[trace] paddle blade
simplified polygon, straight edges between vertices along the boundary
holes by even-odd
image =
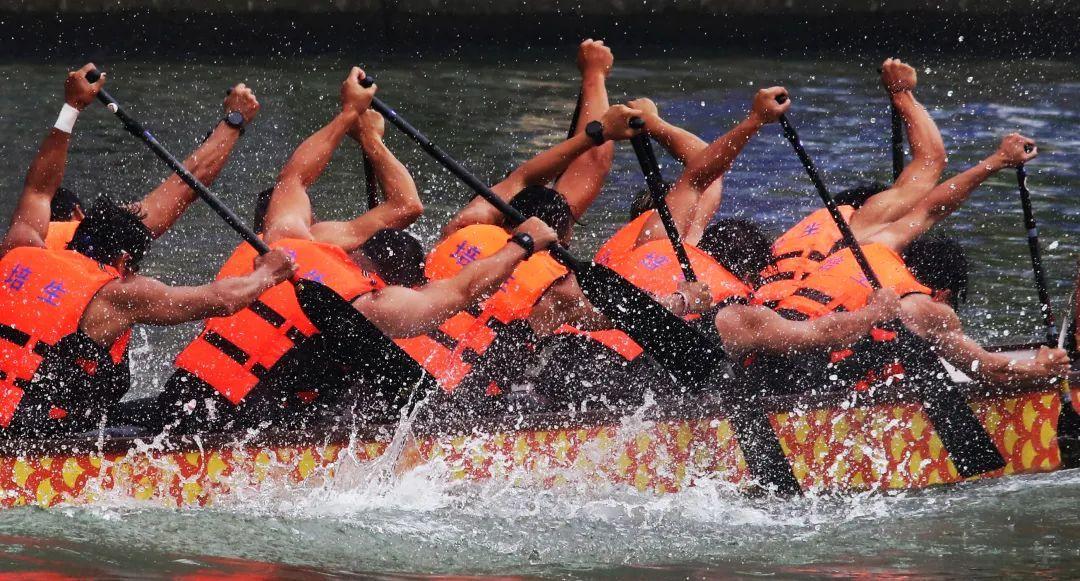
[[[684,321],[659,304],[649,295],[606,267],[590,262],[576,273],[579,285],[590,301],[619,329],[625,332],[638,343],[685,387],[693,388],[706,383],[715,366],[724,358],[723,350]]]
[[[418,387],[423,394],[429,389],[437,388],[435,381],[420,365],[357,310],[345,299],[328,287],[316,281],[301,279],[295,285],[298,301],[305,314],[326,338],[330,349],[341,361],[362,369],[368,396],[381,395],[395,409],[404,405],[411,399],[411,395]]]
[[[913,364],[907,374],[916,388],[922,400],[924,411],[961,476],[967,478],[1005,467],[1006,463],[990,436],[975,414],[957,385],[950,379],[930,345],[906,328],[898,330],[898,343],[907,350],[909,359]]]
[[[1080,467],[1080,417],[1071,401],[1066,401],[1063,397],[1061,402],[1062,408],[1058,419],[1057,438],[1061,456],[1062,467],[1066,469]],[[1066,391],[1071,388],[1066,384],[1062,389]]]

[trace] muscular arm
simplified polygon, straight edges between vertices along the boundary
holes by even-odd
[[[325,126],[305,140],[294,152],[281,171],[266,214],[265,227],[267,241],[272,242],[282,238],[311,238],[311,205],[306,191],[321,174],[349,129],[356,121],[358,114],[353,108],[346,108]]]
[[[964,333],[958,315],[949,307],[920,294],[902,299],[902,317],[905,324],[910,330],[933,344],[944,359],[961,371],[978,380],[1001,385],[1008,384],[1039,385],[1046,384],[1054,374],[1036,359],[1017,359],[1005,354],[989,352]],[[1068,363],[1065,359],[1062,371],[1067,372]]]
[[[175,174],[173,174],[142,200],[141,208],[145,214],[143,221],[155,238],[160,237],[173,225],[196,198],[196,193]],[[223,168],[239,138],[240,132],[221,121],[209,136],[184,162],[184,167],[203,183],[208,185],[214,182]]]
[[[684,242],[696,246],[700,241],[705,231],[721,205],[723,189],[723,176],[714,181],[710,186],[706,188],[699,199],[696,209],[683,238]]]
[[[911,91],[902,91],[891,95],[892,104],[901,114],[906,124],[908,140],[911,147],[912,159],[890,189],[872,197],[852,216],[851,226],[857,238],[861,239],[872,234],[905,215],[932,190],[943,172],[946,161],[946,153],[942,137],[936,124],[924,106],[918,102]]]
[[[361,146],[370,160],[378,181],[384,192],[384,200],[380,204],[350,221],[329,221],[316,223],[310,228],[315,240],[336,245],[349,252],[358,248],[377,231],[384,228],[406,228],[422,215],[423,209],[414,181],[406,168],[388,149],[378,136],[370,132],[364,132],[360,138]]]
[[[875,309],[868,307],[852,312],[833,313],[816,319],[798,322],[787,320],[767,307],[752,305],[732,305],[718,311],[715,324],[725,349],[729,354],[738,355],[761,351],[785,354],[792,354],[824,347],[837,348],[849,346],[869,334],[873,324],[881,320],[880,314]]]
[[[470,263],[452,278],[434,281],[418,289],[394,286],[361,296],[353,302],[354,307],[386,334],[394,338],[411,337],[434,330],[453,314],[495,291],[511,274],[526,252],[516,244],[507,244],[504,248],[490,257]]]
[[[206,285],[191,287],[172,287],[154,279],[138,276],[118,280],[108,284],[97,294],[83,315],[80,327],[89,337],[102,345],[111,345],[122,333],[136,324],[143,324],[168,326],[213,317],[228,316],[244,308],[277,282],[268,270],[260,267],[247,276],[226,278]]]
[[[54,128],[49,131],[28,171],[22,192],[0,250],[0,255],[20,246],[44,246],[44,240],[48,231],[52,198],[63,179],[71,135]]]
[[[581,132],[573,137],[535,156],[520,166],[505,179],[491,188],[500,198],[509,201],[522,189],[531,185],[543,185],[548,183],[564,171],[579,156],[596,146],[592,140]],[[444,238],[466,226],[476,224],[502,224],[502,214],[490,204],[478,196],[456,214],[444,228],[442,234]]]
[[[689,224],[694,217],[700,199],[709,187],[728,170],[747,143],[763,126],[762,122],[752,116],[737,125],[688,161],[685,169],[675,183],[667,197],[667,204],[680,233],[685,233]],[[654,217],[655,224],[647,224],[646,231],[662,232],[658,217]],[[639,239],[639,244],[647,241]]]
[[[680,162],[685,164],[705,150],[708,144],[699,137],[691,132],[669,123],[658,116],[652,116],[644,118],[646,122],[645,130],[663,147]]]
[[[554,186],[566,199],[575,218],[581,218],[601,191],[606,177],[610,170],[614,155],[614,143],[608,142],[598,147],[594,147],[574,158]],[[583,135],[585,125],[591,121],[599,119],[609,106],[604,73],[598,70],[583,74],[581,88],[581,108],[573,135]]]
[[[958,209],[967,199],[973,191],[989,177],[1004,167],[997,156],[991,156],[969,169],[938,185],[907,214],[866,239],[865,242],[878,242],[886,245],[900,253],[913,241]]]

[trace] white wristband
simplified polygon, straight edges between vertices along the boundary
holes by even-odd
[[[54,125],[55,128],[63,132],[70,134],[79,115],[80,111],[76,108],[65,102]]]

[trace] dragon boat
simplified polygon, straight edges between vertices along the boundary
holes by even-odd
[[[373,463],[393,448],[395,469],[400,471],[440,461],[451,479],[508,479],[530,486],[556,487],[570,480],[618,484],[656,493],[678,492],[703,478],[726,480],[746,489],[754,486],[725,410],[731,407],[720,389],[705,397],[660,399],[634,410],[571,410],[555,413],[511,413],[464,423],[436,419],[437,413],[415,418],[403,439],[398,424],[335,427],[322,430],[271,430],[178,437],[105,436],[105,432],[74,438],[28,442],[10,441],[0,444],[0,507],[89,505],[104,497],[132,499],[172,507],[203,507],[227,502],[231,496],[265,487],[318,487],[330,482],[346,463]],[[960,483],[961,478],[921,406],[901,390],[869,394],[856,392],[770,396],[762,402],[794,474],[804,492],[894,491]],[[1026,388],[984,385],[961,379],[957,384],[1008,464],[1004,468],[975,477],[979,479],[1055,471],[1075,464],[1077,458],[1064,458],[1056,429],[1063,400],[1058,385]]]

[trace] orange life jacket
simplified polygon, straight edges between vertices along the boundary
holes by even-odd
[[[499,327],[530,316],[532,309],[550,286],[567,274],[567,270],[545,252],[540,252],[519,264],[503,285],[477,309],[457,313],[441,325],[438,331],[421,336],[396,341],[400,346],[431,373],[447,391],[452,391],[471,371],[473,366],[494,340]],[[471,261],[492,256],[506,245],[509,235],[503,228],[487,225],[473,225],[459,230],[439,244],[429,255],[425,273],[432,279],[452,277]]]
[[[291,282],[283,282],[268,290],[248,307],[230,316],[208,319],[203,330],[175,359],[176,366],[194,375],[214,388],[234,404],[239,404],[284,355],[306,338],[316,334],[317,330],[301,309]],[[310,240],[284,239],[271,244],[272,248],[283,250],[295,260],[298,277],[321,282],[349,301],[384,286],[376,276],[363,270],[352,261],[340,247]],[[256,251],[245,242],[237,248],[218,273],[218,279],[252,273]]]
[[[798,283],[797,288],[779,301],[775,309],[781,315],[793,320],[804,320],[817,318],[832,312],[854,311],[866,305],[873,291],[849,248],[845,248],[830,255],[820,263],[816,271]],[[902,297],[912,294],[931,294],[931,289],[921,284],[907,269],[901,257],[889,247],[876,243],[862,245],[863,251],[874,272],[884,287],[893,289]]]
[[[817,269],[819,263],[835,250],[841,239],[841,234],[827,209],[823,208],[812,213],[782,235],[772,245],[772,258],[769,266],[761,273],[762,281],[755,293],[755,301],[772,307],[782,298],[789,295],[798,287],[798,283]],[[855,210],[851,205],[839,206],[840,213],[848,223]]]
[[[8,427],[28,386],[51,348],[65,337],[77,332],[84,312],[98,291],[118,276],[116,271],[74,251],[19,246],[0,258],[0,355],[0,427]],[[121,359],[130,334],[126,333],[110,350],[115,363]],[[85,370],[93,376],[93,368]]]
[[[611,265],[612,269],[636,286],[655,296],[667,296],[677,292],[679,283],[685,280],[676,255],[669,240],[661,239],[643,244],[622,259]],[[737,277],[716,261],[712,256],[690,244],[683,244],[695,274],[700,282],[705,283],[709,286],[714,304],[730,304],[734,302],[748,302],[752,290]],[[636,358],[642,351],[641,347],[622,331],[610,330],[589,332],[584,334],[616,351],[628,360]],[[571,327],[563,327],[559,332],[577,332]],[[688,319],[696,319],[699,315],[690,315]]]
[[[656,214],[656,210],[647,210],[621,228],[601,246],[595,255],[594,261],[599,264],[609,266],[614,262],[621,259],[635,249],[638,240],[648,221]]]
[[[395,339],[396,343],[427,370],[449,392],[470,373],[475,359],[467,356],[465,360],[453,354],[460,340],[464,337],[475,321],[475,316],[466,312],[459,312],[452,316],[435,331],[412,338]],[[479,224],[467,226],[456,231],[439,243],[428,255],[425,261],[425,274],[431,281],[452,278],[471,262],[491,256],[506,245],[509,235],[503,228],[493,225]],[[479,313],[479,307],[473,311]]]
[[[65,250],[71,241],[80,221],[74,220],[69,221],[50,222],[45,241],[46,248],[57,250]]]

